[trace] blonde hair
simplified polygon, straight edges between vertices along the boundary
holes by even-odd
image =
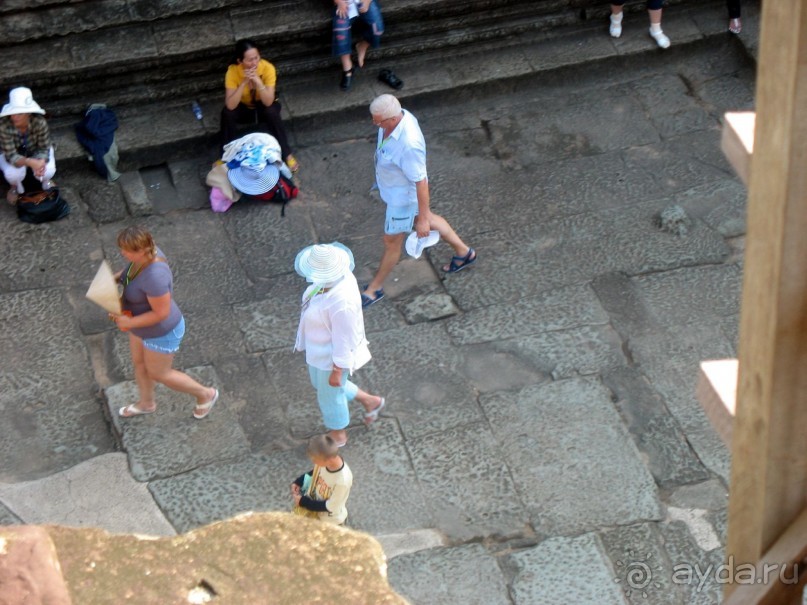
[[[338,454],[338,448],[334,439],[325,433],[321,435],[317,435],[310,438],[307,447],[307,453],[309,457],[315,458],[332,458]]]
[[[117,238],[117,244],[119,248],[132,252],[145,251],[148,258],[155,258],[157,253],[156,245],[152,236],[149,231],[139,226],[131,226],[119,231]]]

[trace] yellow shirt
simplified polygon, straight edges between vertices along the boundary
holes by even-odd
[[[244,68],[242,64],[229,65],[225,78],[225,88],[230,89],[235,89],[245,80]],[[264,85],[270,87],[275,87],[276,83],[276,70],[274,66],[264,59],[260,59],[258,66],[257,73]],[[248,85],[243,90],[240,102],[250,108],[254,108],[255,104],[253,98],[253,94],[257,99],[257,92]]]

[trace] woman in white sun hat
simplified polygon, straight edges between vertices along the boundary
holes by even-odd
[[[346,428],[350,420],[348,402],[356,399],[364,408],[364,422],[368,425],[376,421],[385,404],[384,397],[367,393],[348,380],[348,374],[364,365],[370,357],[364,326],[359,288],[353,273],[354,263],[352,252],[341,243],[312,245],[302,250],[295,259],[295,271],[312,284],[303,293],[301,314],[294,351],[305,351],[311,382],[317,392],[318,401],[324,424],[339,447],[347,442]]]
[[[54,176],[56,169],[53,149],[48,126],[44,117],[45,111],[34,101],[30,88],[19,87],[11,90],[9,94],[9,102],[5,104],[0,112],[0,169],[10,186],[7,195],[8,202],[15,204],[20,194],[25,192],[24,183],[28,169],[41,184],[44,191],[52,186],[50,179]]]

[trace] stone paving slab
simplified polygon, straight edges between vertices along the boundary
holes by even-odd
[[[682,429],[646,376],[636,368],[624,367],[606,371],[602,376],[603,383],[611,390],[616,399],[614,403],[639,450],[645,458],[648,469],[660,487],[664,488],[669,486],[702,481],[710,477],[709,472],[692,450]]]
[[[501,392],[481,396],[481,404],[508,466],[513,474],[515,486],[536,530],[543,535],[571,534],[591,530],[602,526],[627,524],[640,520],[661,519],[661,508],[655,484],[613,406],[610,393],[594,378],[578,378],[527,387],[517,392]],[[585,486],[587,498],[579,498],[580,486]]]
[[[311,465],[304,453],[304,446],[284,451],[268,454],[252,454],[232,462],[221,462],[200,467],[183,474],[151,481],[147,486],[170,522],[180,533],[248,511],[290,511],[292,507],[290,484],[299,475],[311,469]]]
[[[673,329],[678,326],[684,326],[691,322],[693,317],[698,317],[700,321],[711,321],[716,322],[721,318],[733,318],[739,314],[742,282],[742,272],[737,265],[716,265],[667,271],[662,274],[654,274],[633,278],[641,295],[653,315],[657,326]]]
[[[13,209],[6,205],[4,212],[0,213],[0,223],[4,235],[0,247],[4,260],[0,272],[0,292],[7,292],[38,288],[60,287],[83,284],[89,285],[97,269],[96,259],[100,260],[100,251],[95,234],[95,229],[88,225],[77,227],[82,221],[78,212],[59,221],[35,225],[23,223],[12,214]]]
[[[692,188],[679,193],[674,196],[675,203],[681,206],[689,216],[698,218],[725,237],[736,237],[744,235],[746,231],[746,204],[747,192],[743,184],[736,180],[726,180]]]
[[[494,305],[472,310],[460,316],[453,318],[446,323],[448,332],[453,342],[460,345],[499,340],[538,333],[566,329],[583,325],[602,325],[608,323],[608,317],[600,305],[594,293],[588,285],[582,285],[552,290],[531,298],[523,297],[511,304]]]
[[[227,393],[221,390],[220,383],[213,369],[208,367],[185,369],[187,373],[204,383],[216,385],[221,391],[220,400],[205,420],[197,420],[192,415],[195,400],[190,396],[172,391],[161,385],[156,386],[157,411],[152,414],[123,419],[117,413],[120,407],[137,402],[137,385],[133,381],[120,383],[104,389],[110,417],[128,455],[132,474],[140,482],[179,474],[215,462],[220,462],[246,455],[249,451],[248,442],[227,401]]]
[[[719,583],[715,570],[725,563],[725,553],[722,548],[707,552],[700,549],[694,541],[686,525],[680,521],[661,524],[660,528],[668,556],[673,566],[673,580],[683,595],[684,603],[695,605],[716,605],[722,602],[722,593],[724,586]]]
[[[416,472],[401,431],[393,420],[381,419],[367,429],[357,429],[350,432],[348,445],[344,449],[344,457],[353,472],[354,480],[350,495],[348,526],[375,535],[397,532],[435,528],[442,533],[442,529],[435,521],[436,517],[428,507],[425,491]]]
[[[511,229],[509,239],[520,243],[516,247],[495,234],[478,234],[471,243],[482,251],[474,268],[446,279],[445,284],[448,291],[463,309],[515,301],[552,289],[591,280],[604,273],[619,271],[632,275],[691,265],[722,262],[730,252],[722,237],[698,221],[694,221],[692,230],[683,238],[662,231],[654,225],[658,213],[668,205],[668,199],[637,204],[634,211],[616,210],[585,214],[540,224],[530,223]],[[524,278],[525,267],[529,267],[530,280]]]
[[[389,407],[386,413],[396,418],[407,440],[443,431],[465,424],[484,420],[474,390],[460,371],[462,361],[457,350],[450,344],[443,323],[422,323],[400,329],[387,330],[370,336],[370,348],[374,359],[357,374],[365,390],[381,394],[387,398]],[[388,368],[396,368],[393,373]]]
[[[408,554],[441,546],[445,546],[445,537],[439,532],[433,529],[424,529],[422,530],[411,530],[404,533],[387,534],[374,536],[379,543],[381,544],[388,561],[398,556]]]
[[[673,581],[673,570],[665,549],[662,536],[654,524],[643,523],[634,525],[605,530],[599,536],[605,551],[611,562],[617,587],[621,590],[626,601],[632,605],[684,605],[684,601],[678,586]]]
[[[518,491],[521,475],[522,464],[514,465],[502,455],[501,446],[487,427],[479,422],[444,431],[439,434],[407,440],[412,462],[426,499],[439,528],[451,539],[467,541],[476,538],[495,536],[501,538],[514,537],[526,531],[529,520]]]
[[[82,527],[97,527],[113,533],[132,533],[165,536],[177,533],[167,521],[149,493],[146,485],[135,481],[129,472],[126,453],[110,453],[93,458],[71,468],[39,480],[12,484],[0,484],[0,500],[13,511],[25,524],[55,524]]]
[[[434,548],[394,558],[389,564],[388,575],[391,586],[399,593],[416,605],[507,605],[511,603],[503,574],[495,558],[480,543],[447,548]]]
[[[667,407],[680,425],[693,449],[706,467],[728,481],[729,475],[729,452],[713,429],[695,395],[700,362],[705,360],[731,358],[736,356],[733,346],[729,343],[720,327],[708,322],[679,326],[674,329],[641,336],[631,340],[630,347],[632,356],[652,383],[655,390],[663,397]]]
[[[6,526],[13,525],[20,525],[25,523],[18,517],[8,508],[0,501],[0,525]]]
[[[7,423],[0,444],[0,481],[16,481],[34,479],[54,473],[85,459],[111,451],[114,447],[94,396],[95,388],[90,360],[71,308],[64,291],[48,288],[0,294],[0,302],[4,311],[0,319],[0,357],[9,365],[0,375],[0,408]]]
[[[626,601],[614,580],[614,571],[604,553],[602,545],[596,535],[586,534],[572,538],[558,537],[549,539],[532,548],[507,556],[508,563],[515,569],[510,591],[514,605],[554,605],[558,603],[596,603],[600,605],[625,605]]]
[[[605,325],[575,327],[567,330],[551,331],[533,335],[518,337],[509,342],[497,343],[497,346],[519,352],[520,356],[531,361],[534,367],[546,372],[555,380],[581,375],[592,375],[625,365],[627,360],[622,350],[622,342],[610,326]]]

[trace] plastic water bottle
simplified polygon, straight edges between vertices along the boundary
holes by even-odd
[[[192,104],[192,109],[193,113],[196,118],[196,119],[201,121],[203,118],[203,114],[202,109],[198,102],[194,101]]]

